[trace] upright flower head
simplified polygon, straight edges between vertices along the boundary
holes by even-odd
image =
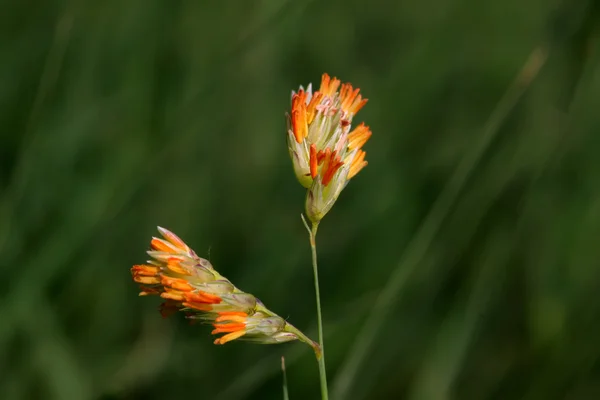
[[[354,89],[350,83],[343,84],[336,78],[331,79],[328,74],[323,74],[320,89],[313,94],[311,84],[305,91],[301,86],[298,92],[292,92],[291,113],[287,115],[288,123],[288,147],[297,179],[308,191],[306,207],[307,214],[312,222],[318,222],[330,209],[345,186],[367,163],[362,147],[372,135],[369,127],[362,123],[352,130],[352,121],[357,112],[366,104],[367,99],[363,99],[358,88]]]
[[[213,334],[225,334],[215,340],[214,344],[223,344],[239,338],[265,344],[286,342],[298,339],[312,346],[318,353],[318,346],[285,320],[266,308],[257,298],[236,288],[231,282],[217,272],[208,260],[201,258],[177,236],[168,230],[158,227],[164,239],[152,238],[150,245],[151,250],[147,252],[152,259],[145,264],[135,265],[131,268],[133,280],[141,285],[140,296],[157,295],[166,300],[161,306],[161,312],[165,317],[179,310],[186,312],[187,318],[199,320],[213,325]]]

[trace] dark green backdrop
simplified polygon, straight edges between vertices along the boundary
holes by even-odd
[[[260,297],[270,307],[315,338],[314,294],[307,236],[300,219],[305,194],[294,178],[286,147],[284,113],[289,108],[290,91],[330,73],[359,87],[370,101],[356,118],[369,124],[374,134],[366,147],[369,164],[351,183],[321,225],[318,237],[329,375],[333,397],[349,399],[600,399],[600,15],[597,1],[519,0],[490,1],[468,0],[375,1],[6,0],[0,6],[0,320],[0,399],[281,399],[280,355],[286,355],[291,399],[319,399],[317,366],[308,346],[296,343],[271,347],[237,343],[214,347],[207,326],[189,326],[181,315],[161,320],[157,299],[139,298],[128,268],[142,261],[157,224],[175,231],[238,286]]]

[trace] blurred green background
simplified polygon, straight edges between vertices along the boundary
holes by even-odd
[[[239,342],[214,347],[209,327],[190,326],[180,314],[163,321],[155,298],[139,298],[128,268],[146,259],[145,251],[157,224],[172,229],[239,287],[258,296],[267,306],[316,339],[313,284],[308,239],[300,219],[305,193],[295,180],[286,146],[284,114],[289,107],[290,91],[310,82],[317,84],[323,71],[355,84],[370,101],[355,120],[367,122],[374,134],[366,147],[369,165],[352,181],[321,225],[318,239],[329,380],[333,399],[600,399],[600,133],[600,17],[598,1],[512,0],[485,2],[473,0],[375,1],[287,1],[7,0],[0,11],[0,265],[4,281],[0,293],[0,399],[282,399],[280,357],[286,355],[291,399],[319,399],[317,364],[309,347],[299,343],[263,347]]]

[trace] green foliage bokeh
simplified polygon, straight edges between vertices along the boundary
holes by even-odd
[[[334,389],[391,274],[405,266],[404,255],[421,245],[424,252],[387,308],[386,317],[347,392],[347,399],[600,399],[600,246],[600,17],[598,1],[565,2],[542,0],[487,2],[471,0],[380,1],[208,1],[86,0],[7,1],[0,12],[0,265],[3,279],[0,307],[0,389],[1,399],[282,399],[280,357],[286,355],[290,399],[318,399],[318,368],[309,347],[298,343],[270,347],[236,343],[214,347],[209,327],[189,326],[181,315],[161,320],[156,299],[139,298],[128,268],[146,259],[145,250],[157,224],[172,230],[232,281],[311,336],[316,338],[313,284],[308,239],[300,219],[305,193],[295,180],[286,147],[284,114],[289,107],[290,91],[310,82],[317,85],[323,71],[355,84],[370,101],[358,115],[374,132],[366,148],[369,165],[350,183],[322,223],[318,238],[329,379]],[[538,48],[548,53],[547,60],[497,122],[492,118],[528,58]],[[456,174],[466,177],[453,203],[434,221],[439,227],[427,243],[418,241],[438,199],[452,187]],[[498,127],[480,160],[467,171],[456,171],[479,146],[488,126]]]

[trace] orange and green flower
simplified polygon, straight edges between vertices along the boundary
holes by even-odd
[[[152,259],[145,264],[135,265],[131,268],[133,280],[141,285],[140,296],[157,295],[165,300],[160,308],[163,317],[182,310],[188,318],[211,324],[214,328],[211,334],[223,334],[214,341],[215,344],[222,344],[237,339],[269,344],[300,340],[310,345],[319,353],[318,345],[282,318],[268,309],[253,295],[242,291],[215,270],[209,261],[200,257],[177,236],[165,228],[157,228],[164,239],[153,237],[150,244],[151,250],[147,252]]]
[[[368,126],[362,122],[352,130],[352,122],[355,115],[366,103],[368,99],[363,99],[358,88],[354,88],[350,83],[343,84],[336,78],[332,78],[327,74],[323,74],[320,89],[313,93],[311,85],[305,90],[301,86],[298,92],[292,92],[291,113],[287,115],[288,123],[288,147],[297,179],[308,191],[306,206],[307,215],[314,222],[319,222],[331,208],[349,180],[367,165],[366,154],[362,148],[372,134]]]

